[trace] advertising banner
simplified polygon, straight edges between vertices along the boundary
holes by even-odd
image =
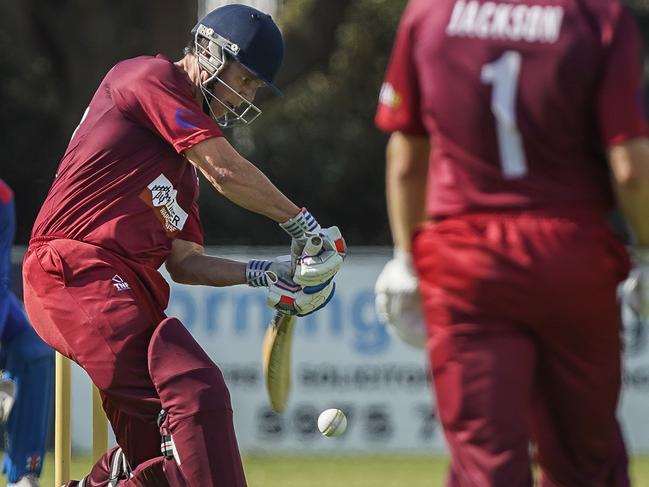
[[[353,250],[338,278],[335,297],[324,310],[298,320],[293,343],[292,390],[287,410],[281,415],[270,410],[263,379],[261,356],[262,339],[273,312],[265,305],[265,291],[241,286],[220,289],[172,284],[171,299],[167,315],[179,317],[222,370],[232,397],[236,429],[241,450],[245,452],[291,453],[313,453],[323,451],[375,453],[386,452],[441,453],[445,451],[443,436],[436,417],[424,352],[408,346],[395,337],[378,321],[374,308],[373,283],[392,252],[388,249]],[[649,452],[649,422],[645,420],[649,405],[649,349],[646,329],[626,310],[624,388],[620,409],[620,418],[632,452]],[[75,369],[74,446],[83,450],[90,447],[90,395],[85,373]],[[348,432],[336,439],[325,438],[318,432],[316,423],[319,413],[328,408],[340,408],[347,414]],[[243,260],[253,257],[272,257],[275,253],[251,249],[226,253],[227,257]],[[223,255],[223,249],[214,249],[215,254]]]

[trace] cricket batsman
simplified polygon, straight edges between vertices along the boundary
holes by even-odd
[[[177,318],[165,316],[170,289],[157,268],[164,264],[174,282],[216,286],[244,284],[268,289],[268,304],[289,314],[304,316],[324,306],[334,293],[333,278],[343,262],[344,241],[336,227],[322,228],[312,214],[285,197],[256,166],[237,153],[224,136],[221,128],[250,123],[262,112],[253,102],[258,88],[278,89],[272,83],[283,58],[283,38],[272,17],[246,5],[230,4],[210,12],[195,26],[183,58],[174,63],[162,55],[126,59],[113,67],[101,82],[70,141],[48,195],[35,222],[29,248],[23,262],[26,307],[38,333],[51,346],[80,365],[100,390],[104,408],[120,446],[106,453],[83,480],[69,482],[67,486],[139,486],[244,487],[246,483],[233,425],[233,409],[221,372]],[[199,174],[206,178],[216,191],[238,205],[276,221],[291,238],[291,258],[240,262],[205,255],[197,200]],[[323,238],[323,252],[306,263],[299,259],[309,234]]]

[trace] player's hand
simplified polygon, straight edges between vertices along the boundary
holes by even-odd
[[[292,263],[294,268],[293,281],[305,286],[312,286],[324,283],[332,279],[341,267],[347,252],[347,246],[338,227],[322,228],[311,214],[304,207],[297,216],[279,225],[292,237],[291,248]],[[310,237],[315,235],[322,238],[322,249],[314,255],[305,254],[305,246]]]
[[[15,402],[16,392],[16,385],[14,381],[8,377],[2,376],[0,379],[0,423],[5,423],[8,419]]]
[[[379,319],[386,323],[393,332],[407,343],[421,349],[425,346],[426,338],[425,326],[423,317],[418,278],[414,270],[411,257],[408,252],[395,249],[395,257],[385,265],[375,284],[375,301],[376,311]]]
[[[269,287],[268,272],[284,280],[291,281],[293,272],[292,271],[291,255],[283,255],[270,260],[254,259],[249,261],[246,266],[246,281],[249,286],[254,287]]]
[[[620,289],[622,298],[625,304],[631,308],[643,320],[649,320],[649,248],[645,247],[643,248],[637,247],[632,249],[633,267],[627,278],[622,284]]]
[[[330,281],[317,286],[311,286],[303,287],[290,280],[279,278],[274,274],[269,272],[267,278],[269,284],[268,288],[269,292],[267,300],[268,305],[280,312],[289,315],[306,316],[324,307],[331,299],[335,292],[335,283]]]

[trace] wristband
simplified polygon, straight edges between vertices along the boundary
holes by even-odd
[[[289,234],[292,238],[298,239],[308,232],[317,232],[321,227],[311,213],[303,207],[296,216],[284,222],[279,224],[281,228]]]
[[[254,287],[268,287],[268,280],[266,272],[272,265],[272,261],[268,260],[263,260],[253,259],[247,263],[245,271],[246,281],[249,286]]]

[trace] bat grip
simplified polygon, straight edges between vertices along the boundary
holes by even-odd
[[[322,248],[323,244],[322,238],[317,235],[313,235],[308,237],[304,248],[301,256],[314,256],[318,254]]]

